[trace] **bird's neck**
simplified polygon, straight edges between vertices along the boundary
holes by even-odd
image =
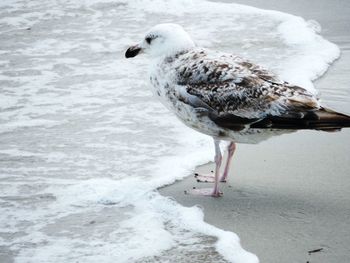
[[[193,46],[192,48],[189,48],[179,49],[176,51],[166,53],[160,56],[154,57],[153,59],[153,63],[158,65],[164,63],[171,63],[177,59],[181,56],[193,50]]]

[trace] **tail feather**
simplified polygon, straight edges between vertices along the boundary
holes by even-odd
[[[324,108],[323,107],[318,110],[306,113],[302,118],[294,118],[279,116],[280,117],[272,116],[267,118],[261,121],[255,123],[251,125],[251,128],[265,128],[288,129],[311,129],[329,131],[334,131],[339,130],[346,127],[350,127],[350,116],[340,113],[334,111],[330,109]]]
[[[320,129],[324,128],[328,129],[329,127],[336,128],[341,128],[350,127],[350,116],[347,115],[342,113],[337,112],[327,108],[321,108],[314,113],[320,118],[313,123],[312,121],[309,125],[313,125],[320,128]]]

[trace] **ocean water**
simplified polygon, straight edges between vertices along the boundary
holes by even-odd
[[[3,0],[0,4],[0,200],[0,262],[236,262],[243,263],[258,262],[258,256],[241,248],[239,237],[235,234],[219,229],[204,222],[203,213],[199,207],[185,208],[169,198],[161,196],[156,189],[189,175],[196,165],[211,160],[213,152],[211,139],[187,128],[169,112],[153,97],[147,82],[147,56],[142,56],[129,61],[123,57],[128,46],[141,40],[145,31],[157,23],[174,22],[183,25],[191,34],[198,45],[245,56],[272,69],[287,80],[304,86],[315,92],[312,81],[321,76],[339,55],[339,48],[320,36],[321,28],[318,23],[280,12],[263,10],[240,5],[199,1],[93,0],[29,1]]]

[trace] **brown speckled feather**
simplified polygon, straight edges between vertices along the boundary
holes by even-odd
[[[202,49],[195,48],[166,58],[157,65],[156,70],[150,79],[156,90],[156,94],[165,100],[167,105],[189,126],[208,134],[220,134],[226,129],[237,131],[245,130],[247,127],[259,129],[269,128],[274,129],[323,129],[330,130],[350,125],[349,117],[325,109],[321,107],[315,95],[303,88],[282,81],[272,73],[262,67],[252,63],[237,56],[212,52]],[[208,123],[200,116],[207,116],[215,125]]]
[[[230,55],[224,55],[214,58],[204,50],[195,50],[181,55],[174,62],[176,66],[178,82],[178,84],[186,86],[186,91],[190,94],[196,96],[216,111],[219,116],[225,116],[229,114],[248,119],[260,119],[269,116],[280,116],[298,118],[302,118],[307,112],[319,109],[319,105],[317,99],[308,91],[300,87],[289,84],[280,80],[274,75],[265,69],[239,57]]]

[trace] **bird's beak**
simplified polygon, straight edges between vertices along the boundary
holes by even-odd
[[[142,48],[139,44],[132,46],[128,48],[125,54],[125,57],[128,58],[134,57],[138,55],[143,49]]]

